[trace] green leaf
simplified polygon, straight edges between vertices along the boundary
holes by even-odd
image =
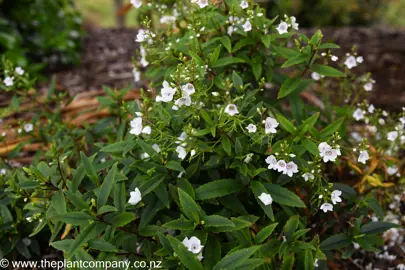
[[[225,57],[217,60],[217,61],[213,67],[215,68],[220,67],[224,67],[230,65],[242,63],[245,63],[245,60],[242,59],[237,57]]]
[[[69,213],[55,215],[53,218],[56,221],[60,221],[68,224],[77,225],[85,225],[89,223],[89,220],[94,220],[96,219],[92,216],[86,213],[82,212],[67,212]]]
[[[119,214],[113,219],[112,224],[113,225],[117,227],[121,227],[126,225],[136,219],[136,216],[131,212],[124,212]]]
[[[232,270],[234,269],[243,263],[257,251],[260,247],[261,246],[252,246],[252,247],[241,249],[228,254],[218,262],[213,269],[214,270]]]
[[[68,255],[68,259],[70,259],[78,249],[88,241],[88,240],[93,239],[94,239],[96,232],[96,222],[94,222],[90,224],[82,230],[80,232],[74,241],[69,248],[67,253]]]
[[[264,259],[258,258],[254,258],[252,259],[248,259],[243,262],[233,270],[251,270],[256,269],[261,265],[267,261]]]
[[[224,150],[227,154],[229,156],[231,156],[232,152],[232,146],[230,141],[228,137],[229,136],[223,135],[221,138],[221,145]]]
[[[320,113],[318,112],[317,112],[302,122],[302,123],[300,127],[304,133],[313,128],[317,121],[319,117]]]
[[[232,53],[232,46],[230,38],[227,36],[222,36],[220,40],[221,42],[227,50],[229,52],[227,53]]]
[[[178,188],[179,199],[183,213],[190,219],[194,220],[197,223],[201,222],[200,221],[200,213],[201,213],[200,209],[194,200],[185,192],[182,189]]]
[[[295,50],[285,47],[272,46],[272,49],[278,53],[278,54],[284,58],[289,59],[297,55],[298,53],[300,53]]]
[[[258,81],[260,79],[262,72],[262,57],[260,56],[254,56],[252,60],[252,70],[256,80]]]
[[[243,185],[239,180],[233,179],[221,179],[223,180],[218,180],[210,182],[199,187],[195,190],[196,198],[198,200],[204,200],[216,198],[220,197],[237,192],[243,187]]]
[[[92,249],[107,252],[117,252],[117,248],[112,244],[102,239],[94,239],[89,241],[89,248]]]
[[[137,141],[138,144],[142,149],[145,152],[155,161],[161,163],[161,159],[159,155],[149,144],[144,142],[142,139],[138,138]]]
[[[143,182],[141,186],[139,188],[141,192],[142,196],[145,196],[156,189],[165,179],[166,178],[166,174],[162,174],[161,173],[154,175],[154,176],[145,182]]]
[[[333,77],[346,77],[346,75],[342,72],[334,68],[324,65],[317,64],[313,64],[312,66],[311,64],[311,69],[315,72],[319,73],[321,75]]]
[[[302,54],[298,54],[293,57],[288,59],[281,67],[281,68],[285,68],[298,64],[302,63],[306,61],[308,57],[308,55]]]
[[[102,152],[113,153],[122,153],[122,155],[124,155],[130,151],[131,151],[133,147],[135,147],[137,143],[133,140],[128,140],[130,141],[122,141],[107,145],[99,150]]]
[[[289,78],[283,82],[277,97],[279,99],[283,98],[289,95],[295,91],[297,89],[301,82],[301,79],[298,77],[292,77],[294,78]]]
[[[93,165],[90,161],[88,157],[82,152],[80,152],[81,162],[81,164],[83,164],[86,175],[95,183],[97,183],[98,180],[98,176],[95,169]]]
[[[289,206],[294,207],[300,207],[305,208],[306,206],[304,202],[294,193],[287,189],[276,184],[264,183],[264,185],[268,191],[268,192],[272,197],[274,202],[276,202],[280,204]]]
[[[51,246],[58,250],[65,251],[67,251],[72,244],[74,243],[74,239],[63,239],[65,240],[57,241],[50,243]]]
[[[209,235],[206,242],[204,250],[204,262],[206,270],[211,270],[218,262],[221,258],[221,244],[217,237],[214,235]]]
[[[306,249],[304,255],[304,269],[307,270],[313,270],[314,268],[314,260],[313,256],[312,251],[311,249]]]
[[[360,230],[360,233],[365,234],[379,234],[384,232],[392,228],[397,228],[401,227],[397,224],[392,223],[388,222],[382,222],[376,221],[378,222],[371,222],[362,226]]]
[[[285,117],[282,115],[277,113],[276,116],[277,121],[279,122],[281,127],[285,130],[291,134],[295,134],[296,129],[292,123]]]
[[[284,255],[283,257],[282,268],[280,269],[285,270],[292,270],[294,265],[294,261],[295,259],[294,254],[289,254],[291,255]]]
[[[117,167],[118,163],[116,162],[109,171],[106,177],[101,186],[99,194],[97,201],[97,208],[99,209],[107,203],[107,201],[112,189],[115,182],[115,176],[117,171]]]
[[[118,209],[114,207],[109,205],[105,205],[103,206],[98,210],[97,215],[100,215],[111,212],[116,212],[117,210]]]
[[[204,223],[204,227],[213,227],[226,226],[235,227],[235,224],[230,220],[224,217],[217,215],[213,215],[209,216],[204,216],[203,219]]]
[[[271,41],[271,37],[268,33],[267,35],[262,35],[261,38],[262,43],[264,44],[266,48],[269,48],[270,46]]]
[[[171,160],[169,161],[165,164],[165,167],[172,170],[181,172],[185,173],[185,169],[181,166],[181,163],[176,161]]]
[[[260,244],[263,242],[271,235],[275,228],[278,224],[279,223],[274,223],[265,227],[256,235],[254,240],[255,244]]]
[[[56,212],[60,214],[65,214],[66,212],[66,203],[64,195],[61,189],[60,191],[55,192],[51,199],[52,204]]]
[[[180,230],[194,230],[195,226],[194,222],[191,220],[187,220],[182,215],[180,219],[173,220],[162,225],[163,227],[171,229]]]
[[[284,228],[284,233],[286,237],[287,241],[291,241],[292,239],[292,237],[298,226],[299,222],[299,218],[297,215],[289,218],[289,219],[286,223],[285,227]]]
[[[271,204],[269,205],[264,205],[262,201],[258,198],[262,193],[268,193],[268,192],[261,182],[253,180],[255,181],[251,181],[250,184],[251,187],[256,200],[260,206],[264,211],[268,217],[272,220],[274,220],[274,216]]]
[[[380,205],[377,199],[373,197],[371,198],[367,198],[367,200],[366,201],[370,209],[372,209],[376,214],[379,218],[383,218],[384,216],[384,211],[382,207]]]
[[[119,182],[117,182],[114,187],[114,205],[118,210],[118,212],[123,212],[125,211],[126,197],[125,182],[123,181]]]
[[[232,74],[232,80],[234,87],[238,90],[242,89],[243,87],[243,82],[241,78],[237,72],[233,71]]]
[[[216,65],[214,64],[217,62],[221,49],[222,45],[218,45],[216,49],[214,51],[210,56],[210,66]]]
[[[322,44],[317,48],[320,49],[338,49],[341,47],[337,45],[332,43],[324,43]]]
[[[85,175],[85,170],[83,164],[81,163],[78,168],[74,171],[72,178],[71,190],[73,194],[74,193],[78,190],[77,189],[79,186]]]
[[[188,269],[199,270],[203,270],[203,266],[201,264],[198,260],[196,255],[189,251],[187,249],[179,240],[171,236],[166,236],[169,241],[174,250],[174,251],[184,266]]]
[[[36,235],[40,232],[42,231],[42,230],[45,226],[46,224],[47,226],[47,220],[45,219],[41,219],[43,220],[39,222],[32,233],[28,236],[31,237],[32,237]]]
[[[310,152],[311,154],[315,155],[319,154],[319,151],[317,145],[311,140],[307,138],[305,138],[302,142],[302,144],[306,150]]]
[[[320,245],[321,250],[331,250],[335,249],[344,248],[352,244],[352,240],[348,235],[342,234],[338,234],[331,236],[324,240]]]
[[[344,117],[338,119],[326,127],[321,131],[321,136],[322,138],[326,138],[331,135],[338,131],[342,125],[345,119]]]

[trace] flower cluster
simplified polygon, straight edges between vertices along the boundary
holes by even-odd
[[[334,190],[331,194],[331,202],[333,203],[323,203],[320,208],[321,210],[325,212],[325,213],[329,211],[333,211],[333,205],[335,205],[338,203],[342,202],[342,200],[340,197],[342,194],[343,193],[339,190]]]
[[[337,157],[341,155],[341,152],[339,146],[338,146],[334,148],[327,143],[325,142],[323,142],[318,145],[318,149],[321,157],[325,163],[329,161],[335,162]]]

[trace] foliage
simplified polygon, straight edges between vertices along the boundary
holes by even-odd
[[[60,107],[62,96],[51,88],[47,95],[49,104],[57,104],[52,112],[34,111],[34,130],[22,132],[32,136],[32,142],[45,141],[50,150],[39,151],[32,165],[22,168],[7,168],[2,176],[2,191],[1,250],[4,255],[26,254],[17,247],[32,228],[32,236],[48,233],[50,245],[62,251],[67,259],[84,260],[161,260],[165,269],[311,269],[335,258],[348,259],[354,251],[353,242],[368,251],[376,251],[383,243],[380,233],[399,225],[381,221],[385,212],[376,197],[380,190],[389,188],[403,175],[400,169],[388,169],[398,165],[396,158],[405,138],[398,118],[405,115],[391,115],[379,109],[372,109],[365,99],[373,83],[369,73],[357,78],[350,70],[363,61],[353,52],[339,62],[331,53],[338,45],[322,42],[321,30],[310,37],[294,32],[298,27],[292,17],[267,19],[258,5],[232,0],[220,1],[205,5],[203,0],[193,3],[179,0],[174,9],[163,8],[161,4],[139,5],[139,14],[147,14],[151,8],[159,7],[161,14],[159,22],[168,26],[151,29],[152,22],[147,17],[136,39],[141,45],[134,69],[135,77],[145,76],[150,83],[148,89],[142,90],[142,100],[126,101],[124,97],[129,90],[106,90],[106,96],[99,98],[100,108],[109,110],[109,116],[97,123],[71,127],[62,120]],[[367,122],[359,127],[357,139],[349,134],[356,128],[354,119]],[[17,148],[7,158],[11,159],[19,153]],[[378,216],[381,220],[374,223],[372,215]]]
[[[60,64],[70,64],[78,62],[80,41],[83,34],[81,28],[81,17],[75,9],[71,0],[36,0],[32,1],[20,0],[0,0],[0,52],[5,55],[16,64],[33,72],[38,70],[46,66],[56,66]]]

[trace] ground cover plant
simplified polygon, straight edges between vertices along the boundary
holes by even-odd
[[[6,128],[16,130],[12,135],[30,137],[25,143],[45,142],[48,147],[36,152],[32,165],[21,167],[10,162],[22,148],[16,147],[1,164],[1,256],[37,257],[33,252],[46,239],[69,260],[135,260],[161,261],[164,269],[323,269],[355,258],[357,251],[376,253],[393,236],[380,237],[383,232],[401,235],[400,219],[385,220],[384,207],[391,203],[393,195],[402,191],[403,165],[400,160],[405,140],[405,112],[388,113],[369,104],[366,98],[374,83],[371,74],[353,75],[352,70],[363,63],[363,58],[353,50],[340,60],[332,53],[340,47],[323,40],[321,30],[309,37],[299,33],[299,22],[293,17],[285,16],[268,19],[260,7],[249,1],[179,1],[169,7],[159,1],[147,3],[131,0],[132,5],[143,18],[143,27],[134,38],[140,45],[139,53],[134,56],[134,79],[148,82],[149,87],[141,90],[140,100],[126,100],[129,90],[105,89],[106,95],[99,98],[100,110],[107,110],[109,115],[97,122],[71,126],[63,117],[64,96],[51,87],[43,102],[35,91],[20,91],[30,82],[29,76],[7,60],[3,60],[1,90],[14,93],[13,103],[1,111],[1,117],[6,118],[19,109],[19,101],[29,98],[50,106],[49,112],[33,108],[29,121],[14,122]],[[387,266],[397,266],[396,258],[388,257]],[[159,17],[147,18],[151,11],[161,13]],[[11,136],[4,131],[4,142]]]

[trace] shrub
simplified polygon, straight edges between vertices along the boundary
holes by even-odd
[[[109,116],[97,123],[74,128],[62,123],[60,113],[38,114],[32,140],[46,140],[51,149],[30,166],[22,169],[5,170],[6,189],[2,196],[13,199],[2,209],[9,218],[2,223],[10,229],[27,219],[36,226],[31,237],[40,232],[50,234],[50,244],[70,260],[135,260],[162,261],[163,268],[194,269],[311,269],[335,258],[348,259],[353,253],[356,245],[367,251],[376,251],[383,243],[380,233],[399,225],[383,221],[384,212],[380,204],[389,199],[380,192],[394,186],[402,175],[396,159],[405,139],[403,134],[404,114],[392,115],[373,107],[364,99],[374,84],[369,73],[357,78],[350,71],[363,61],[354,51],[339,61],[330,51],[340,48],[334,44],[322,42],[322,33],[318,30],[311,38],[294,31],[299,27],[294,17],[266,19],[263,9],[250,2],[232,0],[207,2],[200,0],[195,3],[179,1],[171,13],[161,4],[152,3],[148,6],[134,0],[132,4],[142,12],[158,6],[168,26],[151,30],[149,18],[144,19],[145,29],[140,30],[136,38],[141,45],[134,69],[135,80],[145,77],[150,83],[148,89],[142,90],[141,101],[127,101],[124,96],[129,90],[106,90],[106,96],[99,98],[101,109],[109,109]],[[30,200],[23,209],[14,207],[24,199]],[[21,212],[16,220],[11,218],[11,210]],[[57,99],[52,88],[47,97]],[[2,242],[16,243],[3,236]]]

